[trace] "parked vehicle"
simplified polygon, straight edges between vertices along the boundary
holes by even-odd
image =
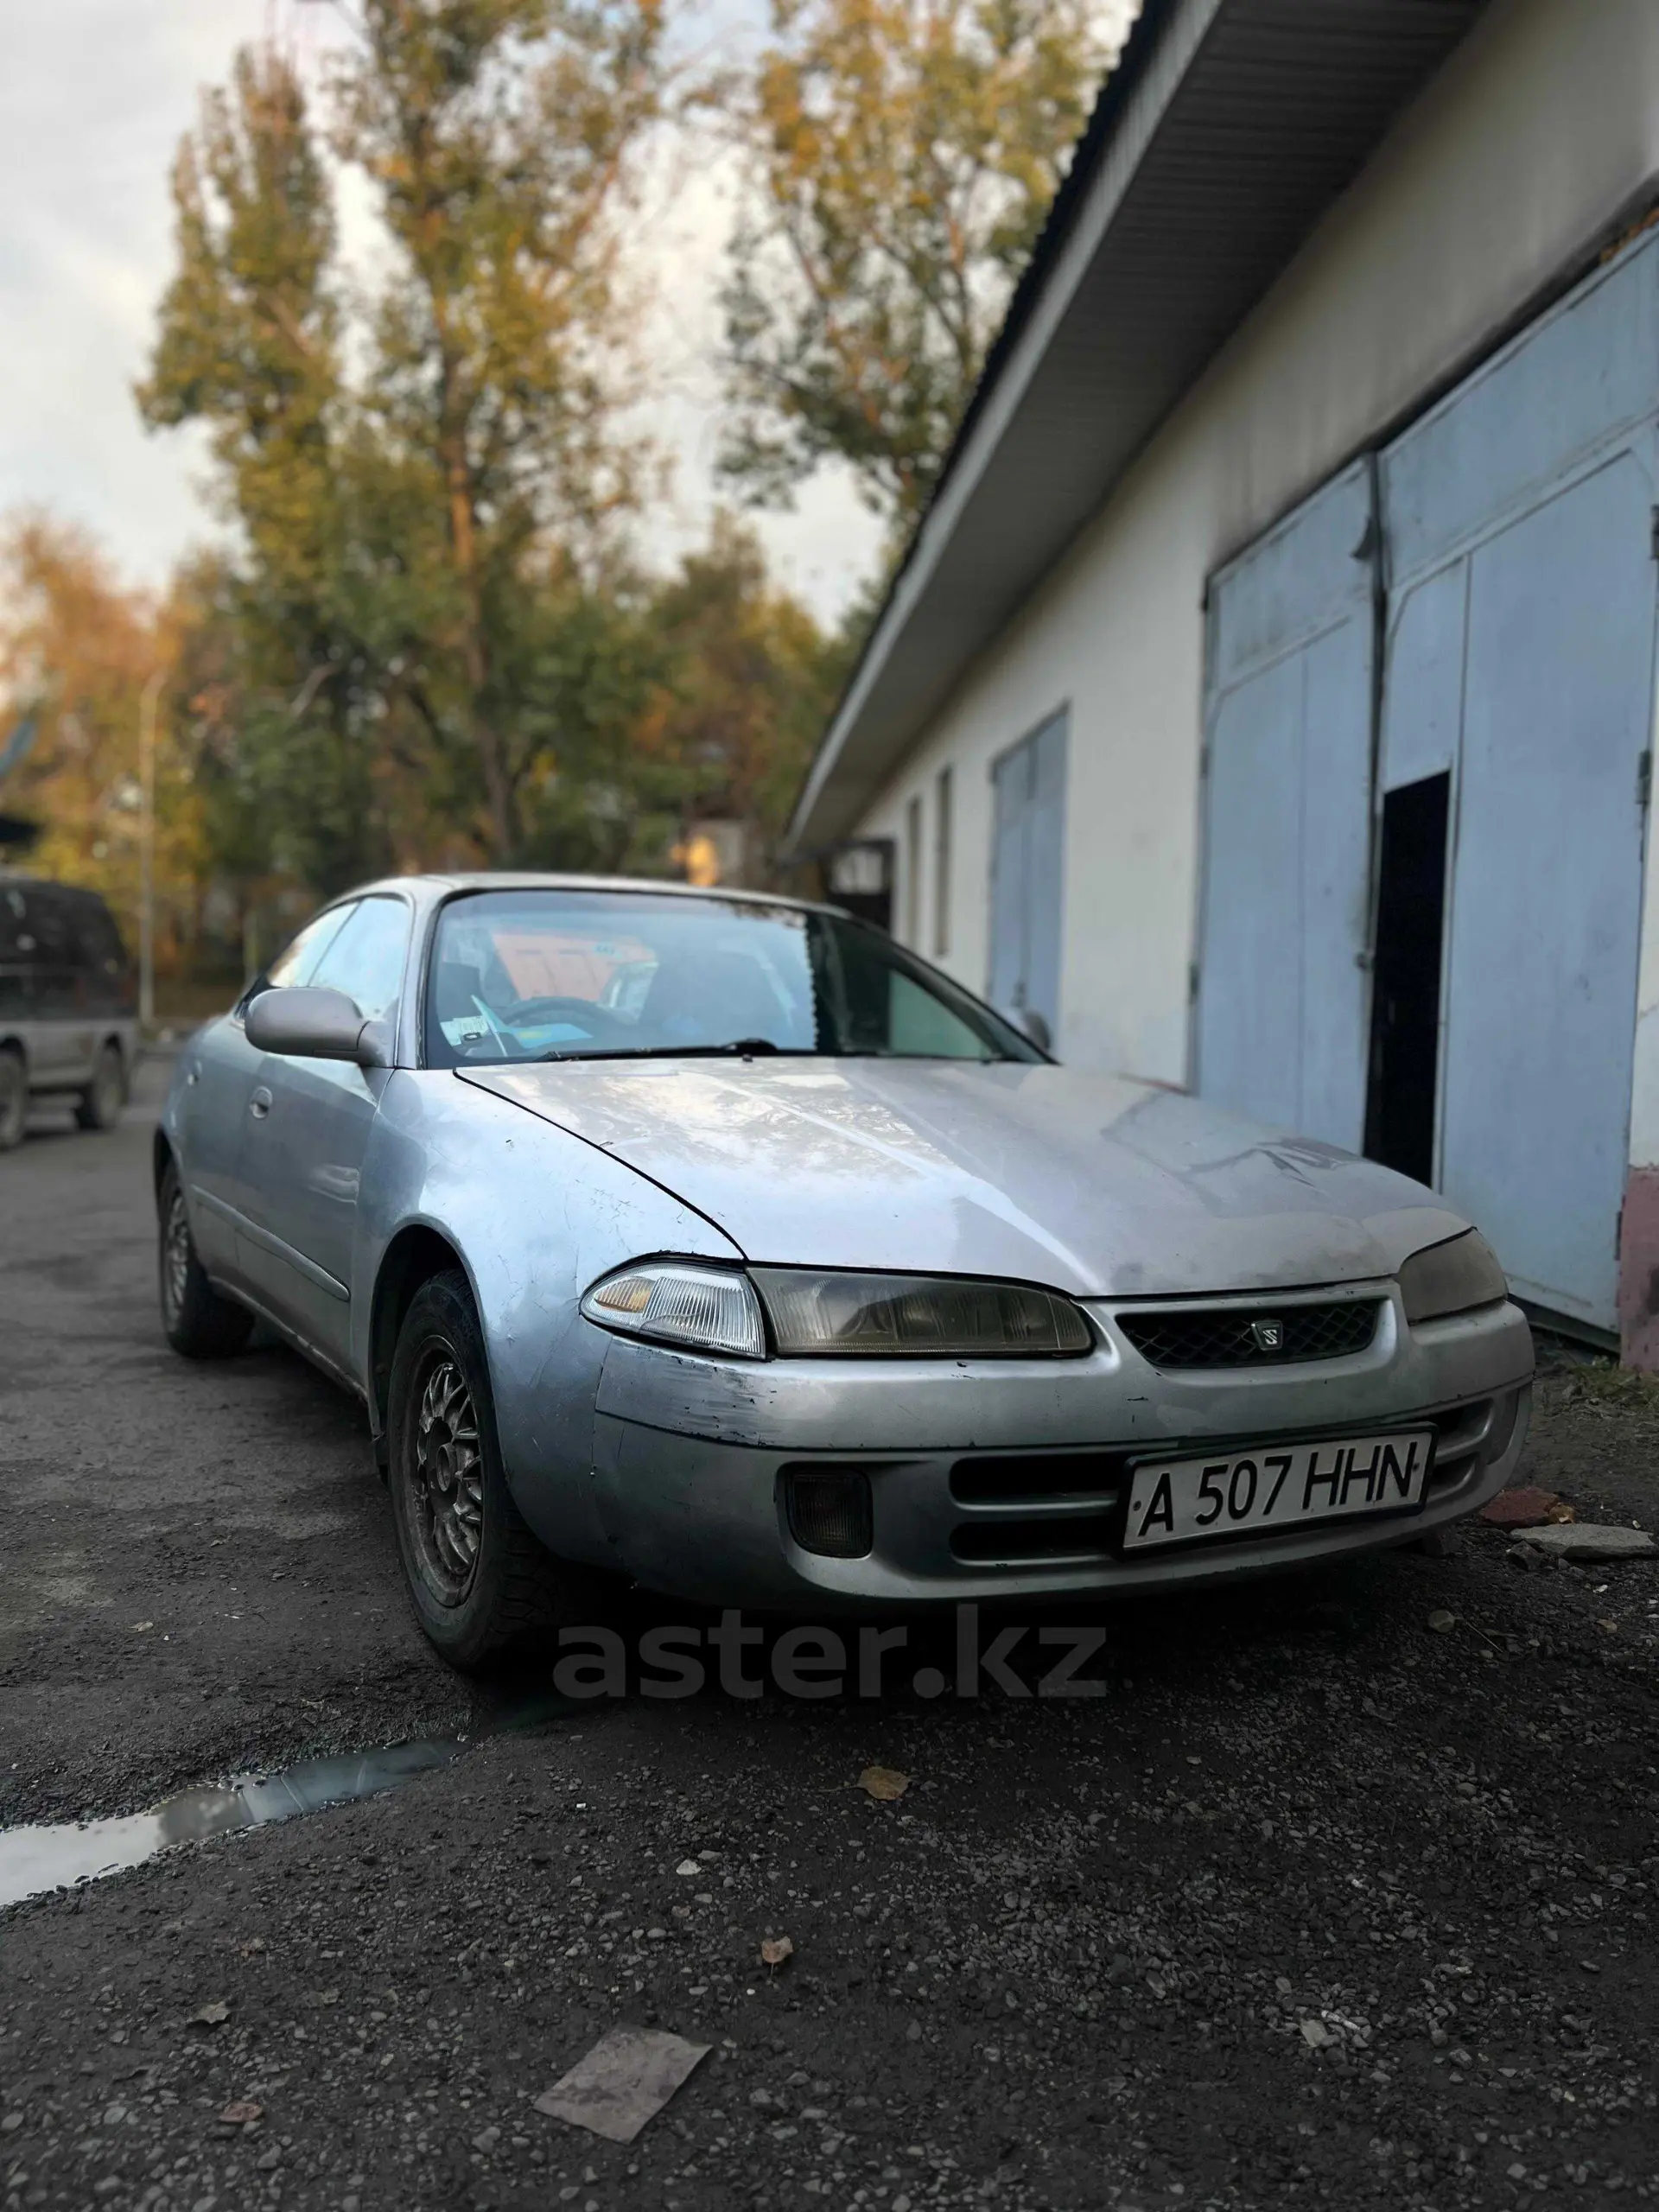
[[[696,1599],[785,1608],[1088,1596],[1207,1581],[1412,1541],[1473,1511],[1507,1480],[1525,1437],[1533,1361],[1529,1332],[1484,1241],[1428,1189],[1323,1144],[1243,1124],[1179,1093],[1062,1068],[996,1014],[871,926],[825,907],[658,885],[483,874],[377,883],[324,909],[233,1009],[186,1047],[156,1142],[162,1317],[172,1344],[194,1357],[234,1351],[259,1313],[365,1400],[387,1471],[402,1566],[419,1622],[452,1662],[476,1668],[592,1602],[583,1570],[606,1567]]]
[[[103,899],[89,890],[0,872],[0,1151],[22,1141],[30,1098],[70,1096],[80,1128],[104,1130],[115,1125],[124,1105],[139,1044],[134,975],[113,917]]]

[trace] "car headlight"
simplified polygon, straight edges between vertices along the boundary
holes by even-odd
[[[586,1318],[607,1328],[685,1348],[759,1358],[766,1357],[765,1326],[754,1288],[741,1273],[671,1261],[638,1263],[601,1280],[582,1298],[580,1309]]]
[[[1412,1255],[1400,1269],[1399,1279],[1407,1319],[1411,1322],[1444,1317],[1501,1301],[1508,1296],[1507,1281],[1495,1255],[1480,1233],[1472,1230]]]
[[[1080,1310],[1067,1299],[1020,1285],[959,1279],[756,1268],[752,1274],[765,1304],[777,1351],[785,1357],[1010,1358],[1082,1355],[1094,1347],[1093,1332]]]

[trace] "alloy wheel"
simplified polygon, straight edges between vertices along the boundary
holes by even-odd
[[[175,1325],[182,1311],[187,1293],[192,1250],[188,1214],[182,1189],[175,1189],[169,1205],[163,1235],[162,1281],[168,1324]]]
[[[467,1381],[454,1357],[439,1349],[427,1368],[421,1393],[410,1477],[413,1523],[424,1576],[444,1604],[457,1605],[464,1599],[475,1573],[482,1532],[484,1476],[475,1408]]]

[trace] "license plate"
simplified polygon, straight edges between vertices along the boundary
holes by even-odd
[[[1435,1433],[1420,1429],[1353,1440],[1282,1444],[1166,1462],[1141,1461],[1134,1469],[1123,1547],[1128,1550],[1250,1534],[1278,1533],[1306,1524],[1411,1508],[1423,1500]]]

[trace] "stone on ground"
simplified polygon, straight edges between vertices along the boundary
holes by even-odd
[[[1639,1529],[1574,1523],[1516,1529],[1516,1540],[1568,1560],[1604,1560],[1653,1556],[1659,1549],[1651,1535]]]

